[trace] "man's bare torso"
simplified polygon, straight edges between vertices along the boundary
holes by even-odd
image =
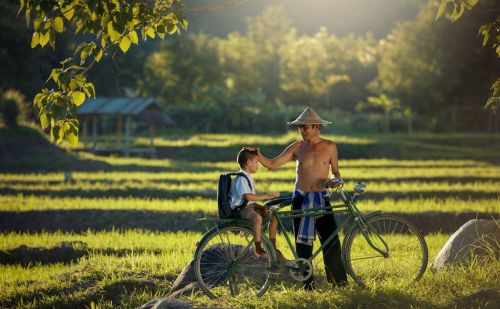
[[[321,183],[325,182],[328,178],[330,168],[331,150],[333,143],[327,140],[321,139],[318,143],[312,144],[305,141],[297,142],[294,153],[294,157],[296,161],[296,181],[295,186],[296,188],[306,192],[315,192],[325,190],[319,186]]]

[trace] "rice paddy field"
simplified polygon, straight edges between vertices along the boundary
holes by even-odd
[[[259,146],[265,155],[273,157],[298,137],[293,133],[269,136],[226,134],[165,135],[155,141],[159,158],[125,158],[72,152],[60,159],[64,164],[35,164],[48,161],[35,155],[22,166],[19,162],[16,168],[0,172],[0,308],[6,308],[134,308],[168,293],[177,276],[192,258],[196,243],[211,225],[195,219],[217,215],[216,194],[218,177],[221,173],[238,170],[235,155],[242,146]],[[429,264],[452,233],[466,221],[476,218],[500,218],[500,135],[442,135],[422,134],[409,137],[402,135],[360,137],[326,135],[338,143],[341,173],[348,189],[361,180],[367,185],[367,193],[361,197],[358,207],[364,212],[378,210],[402,216],[416,225],[425,235],[429,250]],[[420,281],[410,287],[360,288],[354,284],[333,290],[326,282],[321,262],[315,264],[318,285],[314,292],[302,291],[298,285],[281,282],[275,285],[261,298],[237,297],[233,299],[211,300],[199,292],[184,297],[196,307],[291,308],[328,308],[411,307],[418,308],[473,307],[496,307],[498,302],[467,297],[475,291],[500,286],[500,263],[494,257],[489,263],[467,265],[436,273],[428,271]],[[292,191],[295,174],[295,164],[289,164],[272,172],[261,167],[254,177],[258,192]],[[279,237],[278,245],[289,258],[284,237]],[[149,139],[139,137],[134,142],[139,146],[149,143]],[[65,179],[66,171],[71,171],[71,179]]]

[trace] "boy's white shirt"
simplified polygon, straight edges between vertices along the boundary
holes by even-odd
[[[230,199],[231,209],[235,209],[237,207],[242,205],[244,200],[244,194],[251,193],[256,194],[254,180],[252,176],[244,170],[240,169],[239,172],[245,174],[250,181],[252,187],[250,188],[247,181],[244,176],[236,176],[232,181],[229,195]],[[255,202],[249,200],[248,204],[254,204]]]

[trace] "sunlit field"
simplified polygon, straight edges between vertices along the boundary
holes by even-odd
[[[77,160],[90,160],[106,164],[107,168],[100,170],[74,169],[70,179],[65,179],[64,170],[0,173],[0,307],[89,307],[96,305],[106,308],[132,308],[167,294],[177,276],[193,256],[196,243],[212,224],[197,222],[196,218],[216,216],[216,189],[219,173],[238,170],[234,157],[242,144],[259,145],[265,154],[273,156],[297,136],[291,133],[266,139],[260,136],[228,135],[195,135],[183,138],[161,139],[158,147],[180,147],[186,156],[170,155],[160,159],[104,157],[80,153]],[[360,199],[358,206],[362,212],[378,210],[403,216],[423,231],[428,246],[430,263],[451,234],[470,218],[499,218],[500,167],[489,152],[488,158],[472,156],[465,159],[447,159],[437,155],[434,159],[362,158],[341,158],[340,169],[348,191],[359,180],[367,184],[367,191]],[[332,291],[326,282],[320,257],[314,262],[319,288],[313,293],[306,293],[291,282],[278,282],[260,299],[245,299],[241,297],[212,301],[199,292],[186,297],[195,304],[207,306],[268,308],[295,307],[298,300],[305,301],[312,307],[364,307],[376,304],[390,306],[438,307],[451,306],[461,297],[481,288],[498,285],[499,261],[469,269],[465,267],[436,274],[429,272],[413,286],[404,288],[396,286],[380,289],[374,286],[363,289],[354,284]],[[290,192],[293,188],[295,165],[290,164],[271,172],[261,166],[255,177],[258,192]],[[379,144],[385,137],[369,138],[339,137],[347,145]],[[200,144],[204,150],[214,147],[209,160],[201,161]],[[292,258],[282,235],[277,244],[287,257]],[[222,160],[212,160],[219,152]],[[431,298],[437,289],[439,297]],[[451,284],[449,276],[456,278]],[[470,149],[471,145],[459,147]],[[495,138],[487,135],[486,140]]]

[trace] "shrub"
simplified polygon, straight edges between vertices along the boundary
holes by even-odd
[[[6,91],[1,94],[0,101],[0,118],[4,125],[8,128],[12,128],[17,126],[19,122],[23,122],[26,118],[27,111],[25,99],[23,95],[19,91],[10,89]]]

